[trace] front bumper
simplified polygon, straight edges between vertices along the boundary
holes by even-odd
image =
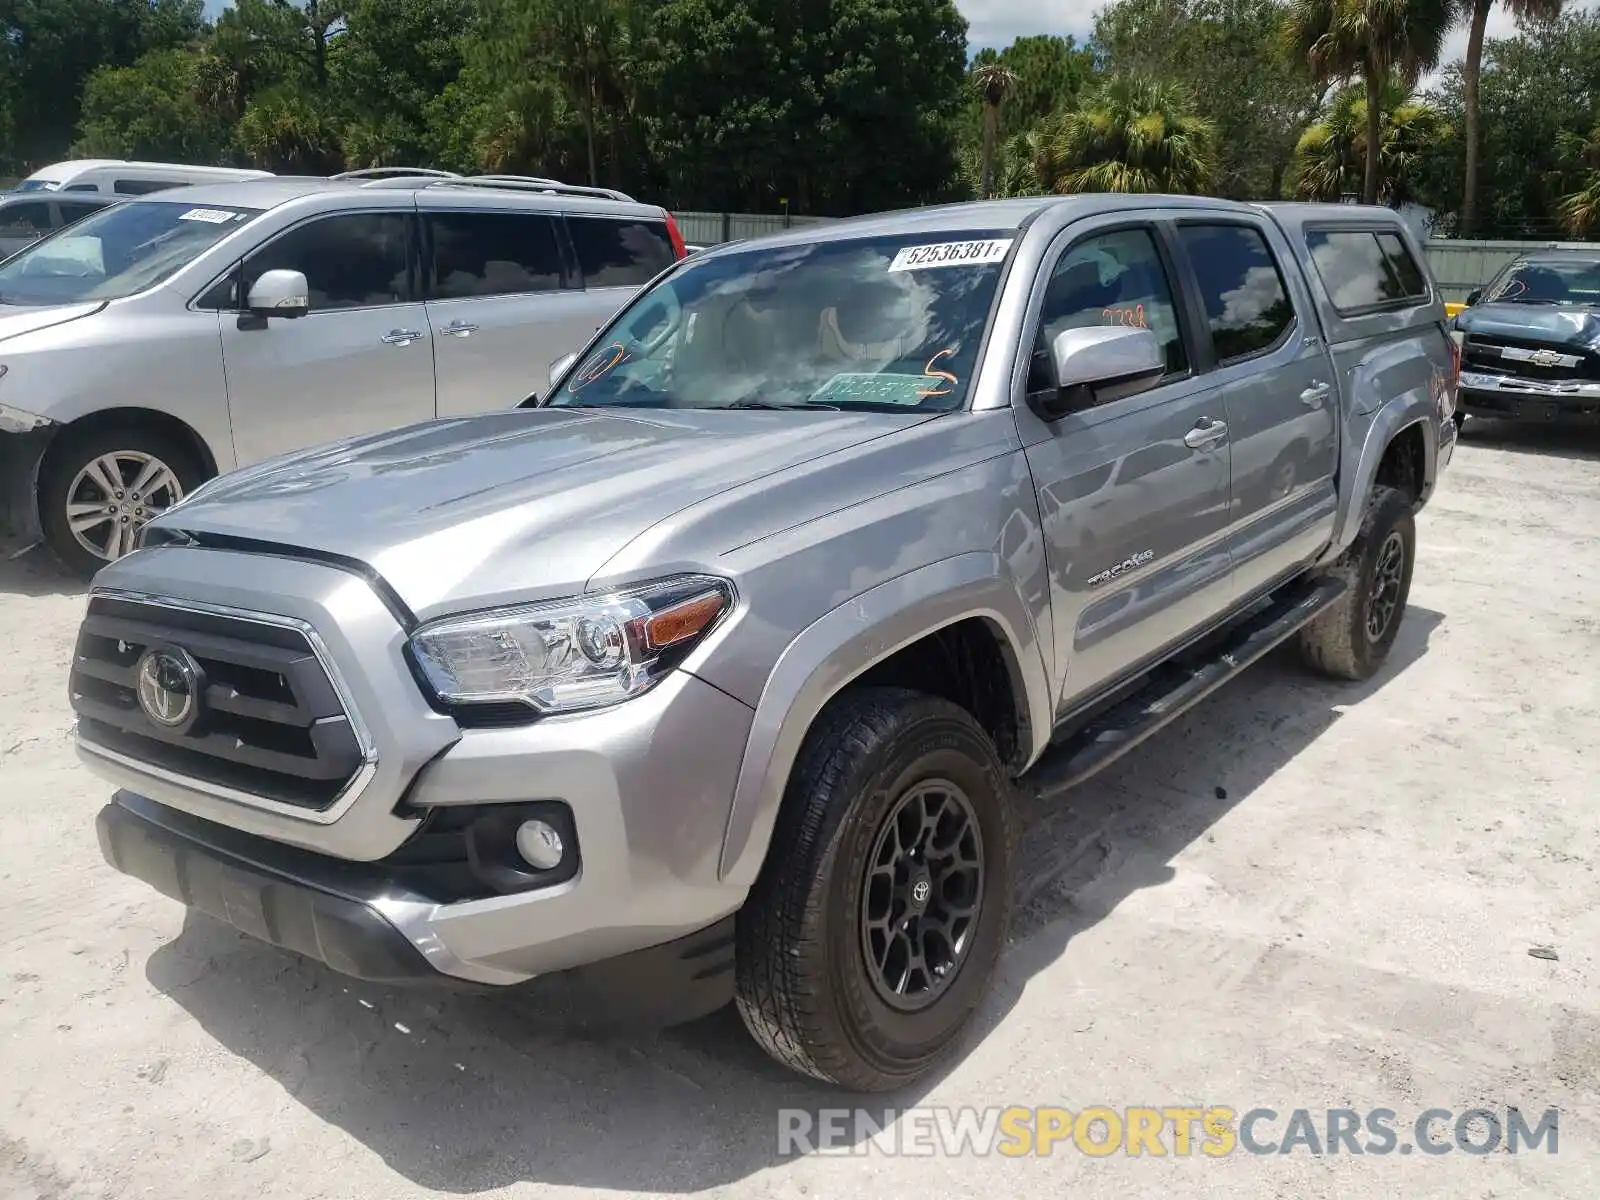
[[[749,707],[685,671],[672,672],[648,693],[607,709],[502,728],[465,729],[428,707],[404,660],[405,629],[370,586],[348,572],[314,562],[172,545],[139,551],[105,568],[95,593],[141,594],[154,606],[182,603],[272,614],[302,623],[317,635],[317,651],[348,698],[348,713],[369,733],[373,758],[359,781],[327,809],[300,810],[153,765],[133,752],[111,754],[80,724],[80,759],[123,793],[139,796],[187,822],[181,832],[246,839],[250,861],[294,861],[299,879],[326,879],[325,891],[351,898],[345,880],[375,881],[353,898],[378,914],[436,972],[477,984],[504,986],[661,947],[715,925],[739,910],[748,888],[720,878],[719,857],[753,712]],[[431,874],[418,883],[413,866],[455,821],[497,820],[523,808],[544,805],[569,816],[577,870],[548,878],[510,880],[472,859],[481,844],[445,837],[450,879]],[[259,936],[267,926],[247,916],[233,923]]]
[[[1600,424],[1600,383],[1572,380],[1547,381],[1463,371],[1460,380],[1458,408],[1469,416],[1543,423]]]
[[[101,851],[109,865],[206,914],[270,944],[317,961],[349,977],[382,984],[423,984],[470,991],[492,990],[451,973],[459,965],[442,945],[420,946],[394,923],[404,909],[433,907],[426,898],[407,891],[377,867],[339,862],[199,820],[127,792],[119,792],[96,818]],[[671,942],[587,966],[541,976],[516,988],[516,995],[547,1015],[582,1024],[629,1022],[668,1024],[697,1019],[727,1004],[734,994],[732,916]]]

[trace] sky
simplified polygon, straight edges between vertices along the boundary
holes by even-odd
[[[1105,0],[957,0],[957,6],[969,22],[969,45],[973,51],[986,47],[1001,48],[1019,36],[1038,33],[1072,34],[1082,42],[1092,30],[1094,15],[1104,4]],[[1491,10],[1487,30],[1487,37],[1504,37],[1514,32],[1515,24],[1504,4],[1498,4]],[[1464,56],[1467,38],[1466,26],[1460,26],[1450,35],[1442,61],[1450,63]],[[1572,7],[1592,7],[1593,0]]]

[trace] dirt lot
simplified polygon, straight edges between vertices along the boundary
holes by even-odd
[[[1425,517],[1412,602],[1392,663],[1372,685],[1341,690],[1307,678],[1280,655],[1259,666],[1100,780],[1063,799],[1032,799],[1017,940],[970,1052],[934,1087],[893,1105],[1266,1106],[1282,1114],[1256,1137],[1277,1140],[1293,1108],[1395,1109],[1402,1143],[1423,1109],[1561,1110],[1559,1152],[1469,1154],[1088,1158],[1067,1146],[1050,1158],[779,1156],[777,1109],[831,1107],[849,1101],[786,1076],[746,1043],[731,1013],[661,1035],[584,1041],[528,1025],[493,1003],[361,987],[194,917],[101,864],[91,826],[105,792],[72,759],[63,684],[82,592],[30,559],[0,567],[0,816],[0,1197],[309,1198],[707,1192],[727,1196],[1218,1196],[1595,1197],[1600,1180],[1600,437],[1470,430]]]

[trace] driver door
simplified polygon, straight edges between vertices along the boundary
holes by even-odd
[[[314,218],[278,235],[244,260],[238,301],[242,303],[255,280],[268,269],[302,271],[309,284],[310,310],[304,317],[243,323],[225,311],[220,322],[229,411],[237,460],[242,465],[301,448],[432,419],[435,414],[433,342],[426,310],[415,290],[414,215],[408,211],[367,210]]]
[[[1018,397],[1014,406],[1039,501],[1050,577],[1058,677],[1066,680],[1058,704],[1062,713],[1120,681],[1122,677],[1191,635],[1228,607],[1232,591],[1231,564],[1225,543],[1232,468],[1220,396],[1196,369],[1195,347],[1165,224],[1120,222],[1065,230],[1036,290],[1029,391],[1049,388],[1050,339],[1064,329],[1113,324],[1150,328],[1164,345],[1169,370],[1154,388],[1045,422]]]

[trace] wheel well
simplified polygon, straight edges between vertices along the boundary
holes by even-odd
[[[53,438],[45,456],[47,463],[59,447],[70,443],[72,438],[107,429],[150,430],[171,438],[191,453],[207,479],[218,473],[216,460],[205,440],[191,427],[182,420],[161,411],[130,407],[122,407],[97,411],[63,426]]]
[[[990,736],[1002,761],[1014,765],[1023,757],[1022,724],[1025,715],[1019,712],[1016,676],[1000,635],[987,620],[969,617],[933,632],[905,646],[852,681],[852,686],[878,686],[901,687],[939,696],[966,710]]]
[[[1387,445],[1377,471],[1375,483],[1394,488],[1407,495],[1414,504],[1422,499],[1425,479],[1426,449],[1420,424],[1413,424],[1399,431]]]

